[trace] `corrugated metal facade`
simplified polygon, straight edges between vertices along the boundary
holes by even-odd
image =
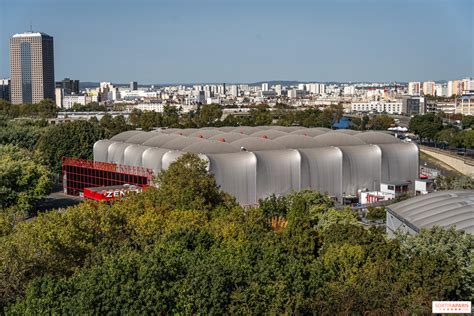
[[[336,132],[320,128],[270,127],[248,127],[201,129],[172,129],[150,132],[128,131],[117,135],[108,140],[98,141],[94,146],[94,160],[148,168],[153,170],[156,174],[165,169],[184,152],[197,153],[208,162],[210,170],[223,190],[235,196],[241,204],[255,204],[260,198],[264,198],[273,193],[282,194],[308,187],[341,199],[343,195],[355,195],[359,189],[379,190],[381,181],[414,181],[418,176],[419,151],[416,145],[402,142],[390,135],[379,132]]]

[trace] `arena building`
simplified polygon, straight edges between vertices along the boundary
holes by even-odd
[[[420,229],[426,228],[428,229],[434,226],[439,226],[445,228],[455,226],[457,230],[461,230],[474,235],[474,190],[452,190],[450,191],[440,191],[422,195],[397,203],[388,206],[386,217],[386,231],[389,236],[394,236],[397,231],[399,231],[413,235],[419,233]]]
[[[278,195],[307,188],[325,193],[341,201],[346,196],[357,195],[359,190],[379,191],[381,183],[402,182],[413,184],[418,177],[419,151],[416,145],[402,142],[389,134],[381,132],[359,132],[351,130],[341,130],[335,131],[324,128],[309,128],[274,126],[243,127],[206,128],[198,129],[166,129],[148,132],[138,131],[127,131],[108,139],[97,141],[94,146],[94,159],[95,163],[130,167],[153,171],[155,175],[167,169],[169,165],[185,152],[195,153],[208,162],[209,171],[215,175],[217,182],[223,190],[235,196],[240,203],[245,205],[256,204],[258,200],[274,193]]]

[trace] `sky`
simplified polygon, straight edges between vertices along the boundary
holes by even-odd
[[[474,26],[473,22],[474,0],[327,0],[323,1],[279,0],[169,0],[0,0],[0,77],[9,77],[9,39],[13,34],[29,30],[31,23],[33,30],[44,32],[54,37],[55,69],[56,80],[66,77],[83,81],[125,83],[134,80],[144,84],[187,83],[238,83],[277,80],[288,80],[326,82],[375,81],[381,82],[461,79],[474,76]]]

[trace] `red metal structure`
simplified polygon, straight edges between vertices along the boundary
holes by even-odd
[[[152,185],[153,171],[142,167],[138,167],[109,163],[73,158],[64,157],[62,160],[62,177],[64,193],[69,195],[84,196],[84,188],[108,187],[127,184],[134,185],[141,187],[146,187]]]

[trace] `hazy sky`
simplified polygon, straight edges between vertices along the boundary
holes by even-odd
[[[444,80],[473,76],[474,53],[473,0],[407,0],[403,1],[385,0],[287,1],[231,0],[171,0],[167,1],[137,0],[0,0],[0,77],[9,77],[9,37],[15,33],[28,30],[31,20],[34,30],[45,32],[54,37],[55,53],[55,75],[57,80],[66,77],[88,81],[128,82],[135,79],[141,83],[244,82],[271,80],[332,81],[385,81]]]

